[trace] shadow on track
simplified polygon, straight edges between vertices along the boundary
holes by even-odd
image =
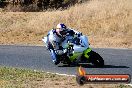
[[[93,65],[89,64],[83,64],[79,65],[70,65],[72,66],[65,65],[61,65],[57,67],[77,67],[82,66],[84,68],[131,68],[127,66],[122,66],[110,65],[106,65],[103,67],[97,67]]]

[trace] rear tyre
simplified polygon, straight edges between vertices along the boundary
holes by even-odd
[[[97,53],[93,51],[91,51],[90,54],[90,60],[93,65],[97,67],[103,67],[104,65],[104,61],[102,57]]]

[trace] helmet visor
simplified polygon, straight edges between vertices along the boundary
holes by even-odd
[[[67,33],[67,31],[65,30],[61,31],[60,32],[61,35],[66,35]]]

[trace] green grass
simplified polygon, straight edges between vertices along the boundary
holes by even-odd
[[[37,82],[37,81],[41,83],[41,81],[46,81],[44,80],[51,79],[52,81],[56,80],[59,80],[59,77],[62,77],[54,74],[52,74],[43,72],[39,72],[28,69],[24,69],[12,68],[4,67],[0,67],[0,88],[2,87],[3,88],[23,88],[23,87],[25,88],[26,85],[31,85],[34,83],[32,82]]]

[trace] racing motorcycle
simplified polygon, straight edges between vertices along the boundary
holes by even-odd
[[[70,65],[75,64],[77,65],[83,63],[92,63],[94,66],[99,67],[103,67],[104,65],[104,61],[102,57],[97,53],[90,48],[89,45],[89,43],[87,37],[88,36],[82,35],[78,38],[79,37],[73,38],[72,36],[68,36],[62,44],[63,49],[54,49],[57,56],[57,59],[59,63],[61,63],[66,64],[70,66]],[[47,37],[45,37],[41,40],[45,43],[46,43],[47,48],[49,48],[47,41]],[[82,51],[81,48],[82,50],[83,48],[83,52],[79,52],[81,51],[80,50]]]

